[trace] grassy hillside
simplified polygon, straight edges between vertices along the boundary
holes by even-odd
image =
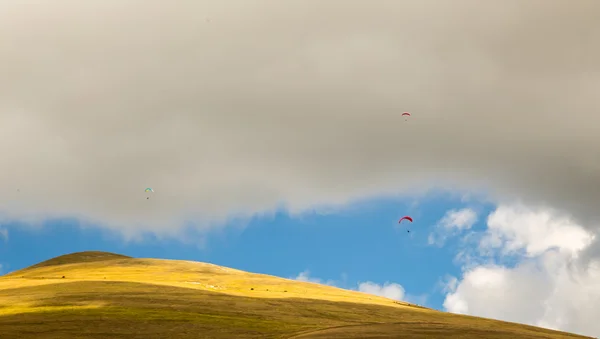
[[[326,286],[241,271],[204,263],[153,259],[139,259],[103,252],[81,252],[58,257],[19,271],[0,277],[0,338],[145,338],[372,338],[581,338],[585,337],[527,326],[473,317],[454,315],[370,295]]]

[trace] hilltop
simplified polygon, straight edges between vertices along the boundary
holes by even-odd
[[[113,253],[98,251],[88,251],[84,252],[77,252],[69,254],[62,255],[39,263],[31,266],[25,269],[26,270],[43,267],[50,266],[70,264],[78,264],[90,262],[105,261],[119,259],[132,259],[130,257],[123,255]]]
[[[190,261],[133,258],[106,252],[80,252],[57,257],[0,277],[0,320],[1,338],[216,338],[446,338],[589,338],[581,336],[512,323],[446,313],[355,291],[242,271],[210,264]]]

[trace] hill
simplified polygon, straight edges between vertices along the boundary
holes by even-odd
[[[140,259],[104,252],[81,252],[58,257],[0,277],[0,339],[19,338],[227,338],[435,338],[588,338],[580,336],[517,324],[441,312],[354,291],[260,274],[256,274],[205,263],[174,260]]]

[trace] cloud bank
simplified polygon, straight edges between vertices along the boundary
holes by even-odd
[[[446,284],[447,294],[443,306],[449,311],[511,321],[595,336],[600,335],[600,326],[597,320],[600,316],[600,260],[594,259],[582,266],[579,257],[596,237],[568,218],[553,210],[528,208],[520,205],[503,205],[487,217],[488,228],[476,247],[465,251],[478,252],[462,258],[467,260],[462,278],[449,278]],[[467,261],[479,255],[489,256],[486,263]]]
[[[55,1],[48,3],[15,0],[0,2],[0,150],[4,159],[0,176],[0,208],[4,219],[36,222],[49,217],[72,216],[127,232],[145,230],[174,235],[185,225],[203,227],[227,218],[269,211],[282,206],[295,213],[321,205],[341,205],[360,198],[402,193],[411,195],[433,187],[464,190],[485,188],[497,202],[518,198],[527,203],[550,206],[571,213],[582,225],[595,226],[600,218],[596,205],[600,198],[600,121],[597,85],[600,78],[600,42],[599,2],[548,0],[483,2],[474,0],[359,1],[181,1],[167,4],[156,0]],[[142,190],[150,185],[156,193],[148,200]],[[407,122],[400,115],[404,110],[413,114]]]

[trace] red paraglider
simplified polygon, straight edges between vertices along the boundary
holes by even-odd
[[[405,117],[405,121],[406,121],[408,116],[409,117],[412,115],[408,112],[403,112],[405,113],[401,113],[403,114],[401,115]]]
[[[401,218],[398,223],[401,223],[402,220],[410,220],[408,221],[413,222],[413,219],[409,216],[405,216]]]
[[[407,220],[411,222],[412,224],[413,220],[412,217],[408,216],[405,216],[401,218],[398,222],[400,224],[403,220]],[[407,230],[407,233],[410,233],[410,230]]]

